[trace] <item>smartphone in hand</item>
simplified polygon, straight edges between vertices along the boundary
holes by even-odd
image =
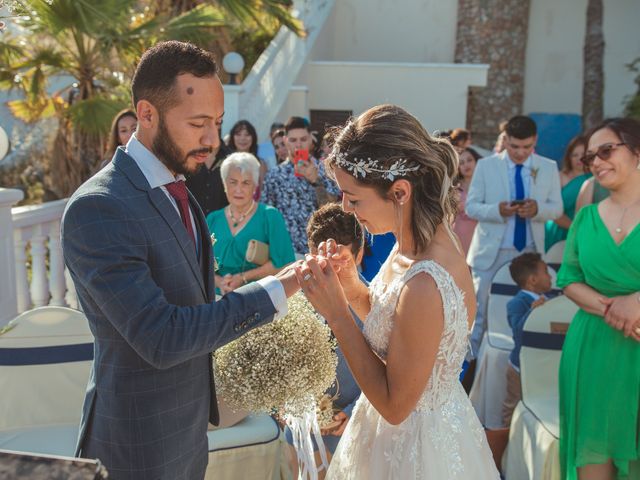
[[[510,206],[523,206],[526,202],[526,200],[513,200],[510,202]]]
[[[293,161],[294,169],[294,175],[297,177],[304,177],[298,170],[300,162],[309,162],[309,151],[306,149],[297,149],[294,153]]]

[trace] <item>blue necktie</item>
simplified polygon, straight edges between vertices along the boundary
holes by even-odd
[[[514,246],[518,251],[522,251],[526,245],[526,219],[523,218],[516,214],[515,217]],[[525,196],[523,179],[522,178],[522,171],[523,165],[516,165],[515,178],[516,196],[516,200],[524,200]]]

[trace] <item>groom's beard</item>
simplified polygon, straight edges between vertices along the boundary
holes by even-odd
[[[204,153],[212,153],[212,148],[203,148],[190,151],[185,155],[173,140],[167,128],[162,115],[160,114],[157,134],[153,141],[151,148],[154,155],[164,163],[168,169],[175,173],[184,175],[192,173],[198,170],[201,165],[197,163],[191,168],[188,167],[187,162],[189,156]]]

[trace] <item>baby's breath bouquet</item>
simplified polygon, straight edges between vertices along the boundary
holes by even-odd
[[[293,431],[294,443],[303,467],[303,478],[307,474],[316,479],[315,470],[311,471],[310,465],[314,465],[310,431],[314,434],[321,445],[320,433],[316,416],[317,401],[336,379],[337,357],[335,353],[335,344],[329,328],[313,309],[301,292],[288,299],[288,314],[283,318],[249,332],[237,340],[222,347],[214,353],[214,364],[216,385],[221,395],[232,408],[244,409],[255,412],[279,412]]]

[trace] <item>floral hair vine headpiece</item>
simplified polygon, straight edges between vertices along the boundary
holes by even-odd
[[[369,157],[365,158],[352,157],[352,161],[347,161],[347,154],[339,151],[336,147],[332,153],[337,165],[351,173],[356,179],[360,177],[364,178],[369,175],[378,174],[382,177],[393,182],[396,178],[405,176],[410,173],[419,171],[422,167],[417,164],[410,165],[406,159],[398,159],[392,165],[387,168],[382,166],[381,162],[377,160],[373,160]]]

